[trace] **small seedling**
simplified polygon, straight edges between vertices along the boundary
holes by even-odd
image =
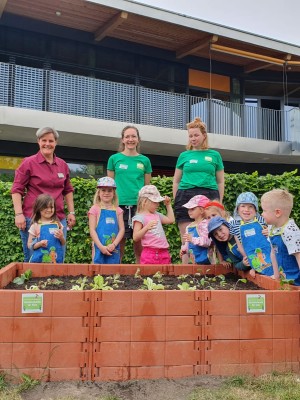
[[[289,285],[295,284],[293,279],[286,279],[286,277],[284,273],[284,271],[282,267],[279,267],[279,278],[280,286],[281,290],[285,290],[289,289]]]
[[[22,273],[20,277],[16,277],[12,282],[18,285],[22,285],[32,277],[32,271],[29,269]]]
[[[113,290],[113,288],[107,284],[109,283],[107,281],[106,283],[103,276],[98,274],[98,275],[94,277],[93,281],[94,282],[89,285],[92,287],[92,290]]]
[[[37,285],[32,285],[29,287],[28,288],[26,284],[25,287],[25,289],[29,291],[36,291],[40,290],[39,286]]]
[[[157,271],[153,276],[153,278],[157,279],[158,283],[162,283],[163,281],[163,277],[164,275],[159,271]]]
[[[183,281],[187,278],[188,278],[189,275],[187,274],[182,274],[178,276],[178,279]]]
[[[143,290],[165,290],[164,285],[160,284],[157,284],[152,281],[154,280],[149,277],[147,277],[147,278],[143,280],[143,286],[140,288]]]
[[[247,279],[243,278],[239,279],[238,279],[235,284],[233,288],[229,289],[231,290],[235,290],[237,286],[240,282],[245,284],[246,282],[247,284]]]
[[[137,268],[137,269],[134,276],[136,279],[143,279],[140,272],[140,268]]]
[[[181,290],[195,290],[198,288],[195,286],[190,286],[190,284],[186,282],[182,282],[182,284],[178,284],[177,287]],[[194,282],[192,281],[191,281],[192,283]]]
[[[86,285],[87,285],[87,280],[89,279],[85,276],[86,277],[81,278],[83,277],[78,278],[75,282],[78,284],[71,286],[73,287],[69,290],[84,290]]]

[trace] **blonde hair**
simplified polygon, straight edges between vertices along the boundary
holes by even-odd
[[[227,221],[230,220],[230,214],[219,201],[215,200],[211,201],[205,206],[205,211],[209,211],[208,210],[215,212],[218,215],[227,220]]]
[[[261,198],[261,201],[265,201],[269,203],[271,207],[275,209],[279,209],[286,213],[288,216],[291,212],[293,207],[293,200],[294,196],[289,192],[285,189],[274,189],[270,191],[263,194]]]
[[[143,212],[145,209],[145,205],[149,202],[151,202],[151,200],[146,197],[139,196],[138,198],[137,207],[137,213]]]
[[[100,197],[100,193],[102,188],[97,188],[96,192],[94,196],[93,203],[94,205],[98,205],[100,208],[102,205],[102,203]],[[114,192],[114,195],[112,201],[113,206],[117,207],[118,205],[118,197],[115,188],[112,188]]]
[[[200,117],[196,117],[192,122],[190,122],[186,125],[188,130],[192,128],[198,128],[203,135],[204,137],[204,139],[201,145],[202,146],[199,148],[204,150],[208,149],[208,139],[206,125],[201,119]],[[189,142],[186,147],[187,150],[192,150],[193,147]]]

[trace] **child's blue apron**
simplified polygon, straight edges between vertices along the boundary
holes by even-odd
[[[56,223],[50,223],[48,224],[41,224],[40,229],[40,233],[38,241],[44,240],[48,240],[48,244],[47,247],[41,247],[35,250],[34,250],[29,262],[34,263],[63,263],[63,246],[58,238],[57,239],[54,235],[55,230],[59,229],[59,225]]]
[[[269,237],[276,256],[277,261],[279,269],[281,266],[286,277],[286,279],[290,279],[294,280],[294,284],[300,286],[300,272],[297,260],[294,255],[289,255],[287,248],[283,241],[282,236],[284,226],[280,231],[275,233],[271,230]]]
[[[111,210],[105,209],[101,209],[96,229],[97,234],[100,241],[104,246],[106,246],[112,243],[116,237],[119,231],[118,221],[117,217],[116,210],[112,209]],[[120,245],[116,246],[115,250],[113,251],[111,256],[105,255],[101,252],[99,248],[93,244],[94,248],[94,256],[93,263],[98,264],[120,264]]]
[[[188,251],[189,263],[196,264],[194,263],[201,264],[210,264],[208,257],[208,248],[193,244],[194,243],[188,242]],[[187,229],[188,233],[193,237],[198,237],[202,234],[198,232],[197,227],[198,226],[189,226]]]
[[[262,227],[260,223],[255,219],[251,222],[244,223],[246,222],[241,221],[240,229],[241,237],[241,242],[247,256],[249,262],[251,266],[255,271],[264,275],[270,276],[274,274],[271,260],[271,244],[268,240],[262,233]]]

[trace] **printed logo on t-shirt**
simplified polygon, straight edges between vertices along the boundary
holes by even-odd
[[[122,164],[120,164],[119,167],[119,169],[128,169],[128,165]]]
[[[143,170],[144,170],[144,164],[142,163],[137,163],[137,168]]]
[[[191,159],[190,162],[192,164],[196,163],[194,164],[198,163],[198,160],[197,159]]]
[[[212,162],[212,157],[208,156],[205,156],[205,161]]]
[[[252,229],[245,230],[244,233],[245,237],[247,237],[254,236],[256,233],[254,228],[250,228]]]
[[[64,173],[59,172],[57,175],[58,175],[58,178],[64,178]]]
[[[106,220],[106,224],[115,224],[115,222],[114,218],[110,217],[107,217]]]

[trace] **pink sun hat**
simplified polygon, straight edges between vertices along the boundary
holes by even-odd
[[[208,202],[210,201],[206,196],[202,195],[197,195],[193,197],[185,204],[182,206],[189,209],[197,207],[205,207]]]

